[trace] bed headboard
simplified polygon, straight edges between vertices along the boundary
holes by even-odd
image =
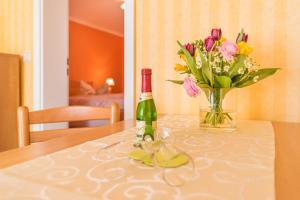
[[[70,80],[69,83],[69,96],[74,96],[82,94],[80,92],[80,81]],[[92,86],[93,86],[93,81],[84,81],[86,82]]]

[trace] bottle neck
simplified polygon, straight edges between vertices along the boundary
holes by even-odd
[[[152,93],[151,78],[151,74],[143,74],[142,77],[142,83],[141,92],[144,93]]]

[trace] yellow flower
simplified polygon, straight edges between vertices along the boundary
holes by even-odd
[[[227,40],[226,38],[222,37],[221,37],[219,41],[222,43],[223,42]]]
[[[237,44],[238,45],[239,53],[240,54],[248,56],[252,51],[252,48],[248,46],[248,44],[246,42],[242,41]]]
[[[188,70],[187,66],[184,66],[180,64],[176,64],[174,69],[176,70],[174,71],[187,71]]]
[[[186,56],[183,54],[182,55],[181,53],[180,58],[184,60],[185,63],[188,63]]]
[[[199,50],[200,49],[196,48],[194,56],[196,58],[199,54]]]

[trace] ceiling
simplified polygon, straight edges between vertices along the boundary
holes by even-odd
[[[69,8],[70,20],[80,23],[84,25],[114,34],[120,36],[124,36],[124,12],[121,8],[121,4],[123,3],[123,0],[69,0]]]

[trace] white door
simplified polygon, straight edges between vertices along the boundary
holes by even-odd
[[[135,19],[134,12],[135,8],[134,7],[134,0],[126,0],[126,4],[124,22],[125,26],[124,33],[124,54],[125,52],[124,59],[124,113],[124,118],[125,120],[132,119],[134,118],[135,106],[135,95],[134,91],[135,85],[135,75],[134,58],[135,60],[134,53],[134,38],[135,40],[134,31],[134,23]]]
[[[67,75],[68,65],[67,61],[68,57],[68,0],[42,0],[42,18],[41,23],[42,27],[41,36],[42,41],[41,48],[41,56],[42,68],[41,72],[42,78],[42,89],[41,87],[42,95],[41,105],[42,109],[55,107],[66,106],[68,105],[68,73]],[[66,123],[58,126],[51,126],[51,128],[62,128],[66,126]]]

